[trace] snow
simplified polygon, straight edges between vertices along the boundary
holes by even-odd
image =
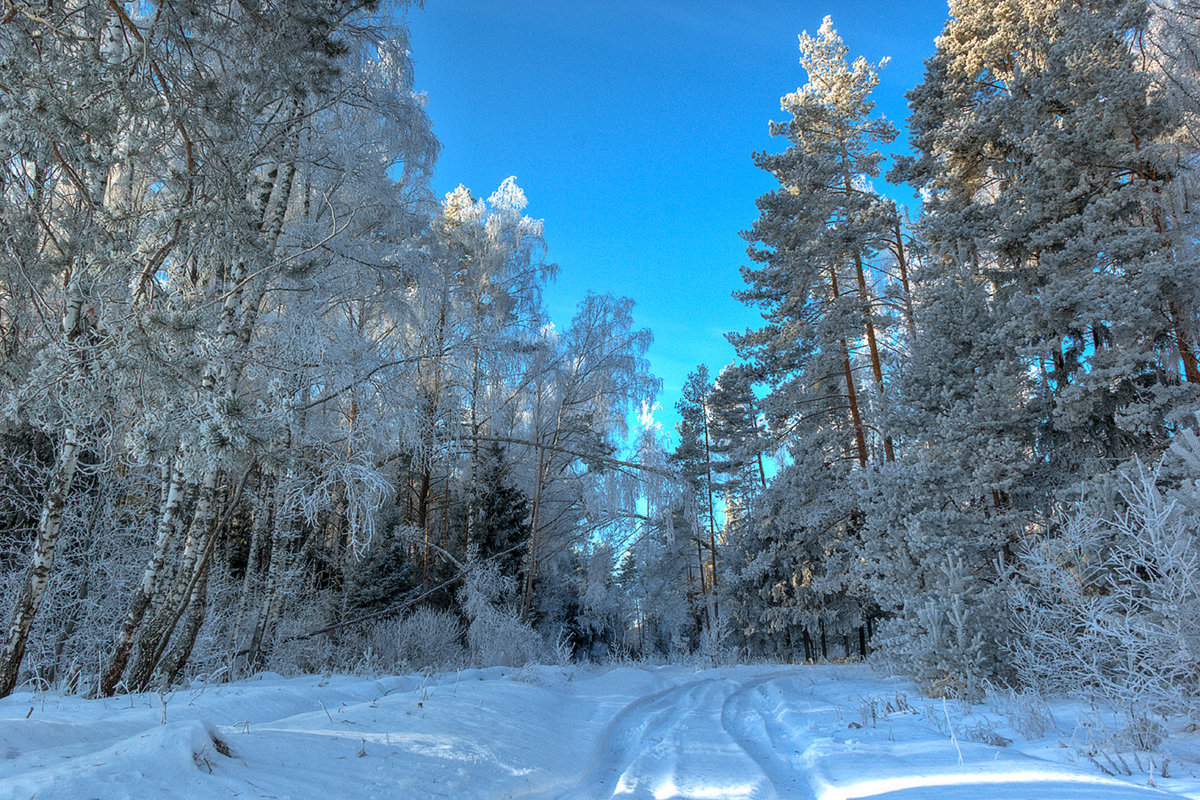
[[[1110,777],[1066,745],[1080,709],[1054,707],[1058,729],[1035,741],[1022,738],[995,708],[922,699],[910,685],[858,665],[801,666],[759,665],[698,670],[683,666],[537,667],[470,670],[442,675],[287,677],[267,673],[245,681],[103,700],[25,691],[0,701],[0,798],[119,800],[123,798],[365,798],[527,798],[531,800],[593,800],[597,798],[729,800],[764,798],[924,800],[929,799],[1200,798],[1200,780],[1191,775],[1194,762],[1175,757],[1166,780],[1160,774],[1121,779]]]

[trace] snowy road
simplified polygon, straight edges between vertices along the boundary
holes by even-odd
[[[366,798],[405,800],[440,797],[545,800],[628,800],[790,798],[809,800],[969,798],[973,800],[1142,799],[1200,795],[1189,765],[1175,765],[1178,775],[1148,787],[1149,774],[1118,781],[1086,762],[1071,764],[1072,750],[1023,741],[993,714],[916,699],[910,688],[855,666],[805,667],[759,666],[696,671],[684,667],[476,669],[432,679],[415,676],[369,679],[348,676],[287,679],[274,676],[202,690],[101,701],[25,693],[0,701],[0,798],[120,799],[125,798]],[[970,738],[1016,742],[1001,748],[972,742]]]

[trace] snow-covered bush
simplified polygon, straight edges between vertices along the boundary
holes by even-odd
[[[1053,534],[1030,543],[1022,554],[1019,575],[1012,578],[1012,616],[1020,635],[1011,646],[1019,679],[1043,692],[1080,697],[1122,712],[1129,732],[1137,732],[1135,745],[1154,746],[1159,726],[1153,719],[1200,712],[1200,598],[1200,509],[1159,486],[1161,471],[1138,464],[1120,474],[1124,482],[1114,507],[1100,512],[1085,507],[1061,519]]]
[[[30,632],[20,681],[35,685],[54,685],[71,692],[90,689],[101,654],[110,646],[115,620],[138,566],[132,556],[149,536],[144,516],[136,502],[128,502],[146,490],[141,475],[132,470],[118,469],[99,470],[90,466],[89,491],[76,493],[64,510],[62,534],[54,570],[49,577],[41,612]],[[0,613],[11,613],[11,602],[17,598],[27,561],[24,553],[0,546],[0,565],[15,565],[13,570],[0,569]],[[11,518],[15,487],[7,486],[0,490],[0,504]]]
[[[308,636],[309,632],[327,626],[334,618],[335,600],[330,592],[315,593],[310,603],[289,605],[285,613],[281,613],[277,623],[264,647],[267,656],[262,666],[266,670],[284,675],[317,674],[351,669],[354,661],[362,652],[357,640],[347,647],[338,646],[349,640],[347,635],[337,639],[326,635]]]
[[[546,659],[546,644],[539,634],[519,619],[515,613],[505,609],[490,608],[472,619],[468,627],[468,640],[473,661],[480,666],[519,666]]]
[[[1007,625],[1003,618],[1003,589],[994,581],[983,580],[968,569],[963,559],[949,556],[941,566],[942,580],[934,582],[923,597],[906,603],[901,613],[881,624],[876,645],[882,658],[901,671],[910,675],[933,696],[962,698],[973,702],[982,699],[986,682],[1005,673],[1002,643],[1007,637]]]
[[[520,619],[516,611],[502,601],[511,594],[511,579],[501,575],[490,565],[478,565],[468,573],[459,598],[468,620],[467,637],[472,662],[479,666],[521,666],[550,657],[546,643],[538,633]]]
[[[230,645],[236,620],[237,599],[240,581],[235,581],[220,573],[216,573],[207,581],[206,588],[207,603],[204,617],[187,661],[180,667],[177,680],[184,683],[194,680],[205,682],[220,682],[232,678],[234,674],[234,659]]]
[[[986,689],[986,704],[996,709],[1006,721],[1009,727],[1028,740],[1041,739],[1057,727],[1056,722],[1045,698],[1036,691],[1028,687],[1017,688],[989,685]]]
[[[462,643],[463,632],[461,622],[452,612],[438,610],[422,605],[394,625],[395,645],[399,660],[410,669],[420,670],[429,669],[449,669],[459,665],[465,660],[465,652]]]
[[[726,616],[715,620],[701,631],[696,655],[700,665],[714,667],[738,662],[738,650],[736,646],[731,645],[730,638],[732,627],[729,618]]]
[[[622,618],[624,610],[618,594],[614,591],[615,555],[613,548],[606,544],[594,544],[589,550],[580,554],[581,563],[574,574],[574,582],[578,593],[577,610],[569,624],[573,630],[576,650],[584,658],[598,659],[609,652],[613,645],[623,639],[625,633]]]

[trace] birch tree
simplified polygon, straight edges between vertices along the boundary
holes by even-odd
[[[38,332],[31,335],[14,316],[20,305],[7,305],[8,347],[17,348],[24,334],[37,353],[27,380],[11,389],[8,412],[18,423],[41,431],[56,443],[54,466],[44,490],[29,566],[9,619],[0,656],[0,696],[7,696],[16,685],[25,647],[57,556],[64,513],[84,451],[106,447],[102,409],[113,407],[102,379],[104,366],[121,368],[110,356],[119,346],[129,313],[126,280],[150,262],[159,223],[171,210],[144,205],[145,177],[166,165],[162,160],[146,164],[141,175],[133,172],[131,133],[139,127],[151,148],[169,126],[152,85],[129,69],[134,57],[124,41],[124,11],[87,4],[52,8],[44,15],[13,7],[0,34],[0,49],[8,55],[0,66],[0,150],[3,154],[2,196],[4,236],[2,282],[26,302],[24,323]]]
[[[190,26],[176,26],[163,14],[126,27],[144,40],[167,39],[180,59],[164,92],[185,93],[205,139],[188,150],[194,170],[169,185],[212,210],[178,235],[161,274],[147,275],[145,293],[157,299],[153,318],[160,327],[186,327],[191,336],[162,357],[191,367],[190,389],[174,398],[180,416],[150,416],[139,434],[148,454],[170,463],[172,486],[192,487],[196,500],[183,510],[167,496],[154,545],[101,682],[101,692],[112,692],[134,652],[127,685],[143,688],[165,656],[173,632],[182,619],[187,623],[167,661],[169,675],[185,663],[204,611],[206,576],[214,545],[252,472],[261,465],[287,472],[287,447],[307,444],[296,440],[297,404],[354,406],[346,388],[372,376],[370,366],[341,372],[316,370],[280,362],[278,345],[290,315],[326,326],[322,347],[375,333],[360,324],[362,313],[338,298],[339,288],[358,295],[403,285],[394,275],[413,266],[395,257],[421,226],[418,198],[385,177],[387,170],[402,164],[404,181],[419,181],[433,151],[420,101],[411,95],[406,58],[354,4],[339,9],[245,8]],[[347,508],[346,492],[373,484],[370,476],[352,463],[345,469],[322,468],[342,488],[318,493]],[[179,559],[164,575],[165,555],[183,533]],[[322,301],[288,295],[324,288]],[[365,138],[336,138],[363,124]],[[366,449],[352,445],[341,454],[361,457]],[[224,75],[223,83],[202,79],[209,71]],[[273,510],[277,518],[289,518],[286,507]],[[266,414],[247,414],[256,405]]]

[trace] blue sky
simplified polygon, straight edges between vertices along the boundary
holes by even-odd
[[[484,198],[511,174],[529,197],[528,215],[544,220],[550,261],[560,264],[560,275],[545,297],[555,323],[564,327],[586,291],[633,297],[637,323],[654,331],[651,366],[663,382],[661,422],[670,431],[677,418],[673,408],[686,375],[703,361],[714,374],[735,357],[723,334],[758,324],[760,317],[730,296],[743,285],[738,268],[748,262],[740,233],[756,218],[755,198],[773,188],[773,179],[751,163],[754,151],[783,149],[768,133],[768,121],[785,119],[778,99],[806,82],[798,61],[797,35],[804,30],[815,33],[825,14],[831,15],[851,54],[875,61],[890,55],[876,96],[877,111],[901,127],[907,112],[903,94],[918,82],[947,14],[945,0],[910,2],[682,0],[429,0],[425,8],[408,11],[418,88],[427,93],[434,130],[443,146],[433,184],[439,196],[462,183]],[[905,187],[888,192],[900,200],[911,195]]]

